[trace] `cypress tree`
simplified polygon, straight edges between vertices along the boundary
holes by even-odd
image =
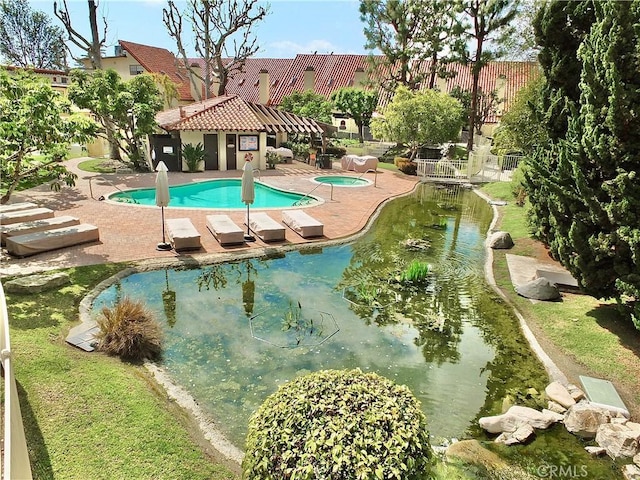
[[[579,82],[582,67],[577,55],[577,51],[595,19],[592,0],[577,1],[557,1],[545,3],[538,12],[533,24],[537,42],[541,47],[539,58],[545,80],[541,95],[541,104],[536,106],[537,117],[546,130],[549,141],[537,148],[529,161],[529,167],[525,180],[526,187],[531,203],[529,218],[534,235],[550,246],[553,254],[553,243],[557,241],[558,231],[568,231],[570,219],[577,209],[581,208],[580,199],[575,199],[580,205],[566,205],[560,198],[574,182],[565,154],[560,155],[559,150],[567,135],[570,120],[575,114],[580,97]]]
[[[578,101],[569,98],[565,105],[567,128],[565,138],[561,138],[561,129],[551,145],[537,153],[534,164],[535,174],[529,179],[537,184],[537,192],[532,201],[539,201],[543,194],[548,194],[537,214],[546,210],[546,237],[552,253],[577,279],[585,292],[597,297],[636,300],[640,295],[640,183],[637,178],[640,165],[640,117],[637,112],[640,105],[640,0],[625,2],[609,1],[593,2],[594,22],[577,50],[577,59],[580,63],[580,79],[577,85]],[[640,329],[640,305],[633,314],[635,325]],[[559,106],[551,97],[550,108]]]
[[[581,277],[581,282],[587,292],[604,298],[628,296],[634,299],[640,297],[640,184],[638,176],[640,165],[640,77],[640,0],[629,2],[608,1],[596,4],[596,22],[579,50],[579,57],[583,64],[580,86],[581,91],[579,120],[580,148],[574,157],[573,170],[577,192],[585,201],[587,208],[583,214],[575,217],[569,236],[576,254],[565,256],[572,271]]]

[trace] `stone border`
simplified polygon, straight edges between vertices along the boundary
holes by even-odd
[[[543,365],[552,381],[556,381],[566,386],[569,382],[566,376],[558,367],[543,349],[528,325],[525,319],[516,307],[497,285],[495,279],[493,271],[493,251],[490,247],[485,246],[487,257],[485,263],[485,278],[487,282],[492,288],[509,306],[518,318],[521,329],[531,348]],[[488,230],[488,234],[493,232],[499,217],[499,213],[497,207],[487,195],[474,188],[473,191],[487,202],[493,210],[493,219]]]

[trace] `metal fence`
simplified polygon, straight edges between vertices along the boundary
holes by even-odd
[[[32,476],[30,464],[16,383],[13,370],[11,346],[10,345],[8,316],[4,289],[0,283],[0,355],[4,376],[4,450],[2,458],[4,479],[20,479],[31,480]]]
[[[490,154],[488,148],[482,147],[470,152],[468,160],[451,160],[446,158],[437,160],[429,159],[416,159],[417,167],[417,175],[421,177],[422,181],[439,181],[469,183],[481,183],[503,181],[511,181],[512,176],[519,163],[524,157],[517,155],[496,155]]]

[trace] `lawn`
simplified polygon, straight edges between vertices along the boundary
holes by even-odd
[[[515,243],[514,248],[508,251],[494,250],[494,272],[497,283],[528,321],[536,334],[541,336],[541,343],[549,348],[548,352],[571,381],[578,382],[578,374],[608,379],[613,382],[634,416],[640,415],[640,379],[637,374],[640,369],[640,333],[629,320],[622,318],[619,314],[614,300],[599,300],[586,295],[564,293],[561,302],[542,302],[534,303],[515,294],[509,275],[505,257],[506,253],[517,255],[533,256],[550,261],[548,253],[542,245],[530,237],[526,219],[526,206],[520,207],[516,205],[510,191],[510,183],[487,184],[482,190],[493,199],[508,201],[507,206],[499,207],[500,219],[497,227],[510,233]]]
[[[169,400],[163,390],[158,387],[143,366],[126,363],[99,353],[87,353],[66,344],[64,339],[70,327],[77,323],[79,302],[99,281],[122,269],[124,265],[112,264],[69,269],[72,285],[42,293],[25,295],[7,294],[14,363],[34,479],[208,479],[219,480],[237,478],[232,472],[215,461],[200,440],[199,431],[182,410]]]

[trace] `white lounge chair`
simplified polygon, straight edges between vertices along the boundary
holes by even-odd
[[[80,220],[78,218],[71,216],[60,216],[58,217],[54,217],[4,225],[0,225],[0,244],[5,246],[6,238],[13,236],[22,235],[47,230],[55,229],[80,224]]]
[[[242,229],[232,221],[228,215],[208,215],[206,218],[206,225],[218,242],[222,245],[239,244],[244,242],[244,233]]]
[[[284,210],[282,213],[282,222],[304,238],[312,237],[323,236],[323,223],[314,218],[302,210]]]
[[[262,240],[266,242],[273,241],[281,241],[285,240],[285,229],[282,225],[271,218],[268,214],[261,212],[254,213],[251,213],[249,217],[249,228]],[[245,225],[247,222],[246,217],[245,219]]]
[[[47,208],[30,208],[32,209],[13,211],[4,213],[0,213],[0,224],[4,225],[29,221],[54,217],[54,211]]]
[[[370,156],[345,155],[341,160],[341,166],[343,170],[349,170],[354,171],[358,173],[362,173],[366,172],[370,170],[376,170],[378,165],[378,157]]]
[[[199,233],[195,228],[189,218],[166,219],[167,233],[175,251],[192,250],[201,249],[201,237]]]
[[[99,231],[96,226],[88,224],[81,224],[72,226],[42,231],[28,234],[13,236],[6,239],[6,248],[8,253],[15,256],[22,257],[28,256],[48,251],[95,241],[99,241]]]
[[[0,205],[0,213],[6,213],[16,211],[36,208],[39,207],[35,204],[30,202],[19,202],[19,203]]]

